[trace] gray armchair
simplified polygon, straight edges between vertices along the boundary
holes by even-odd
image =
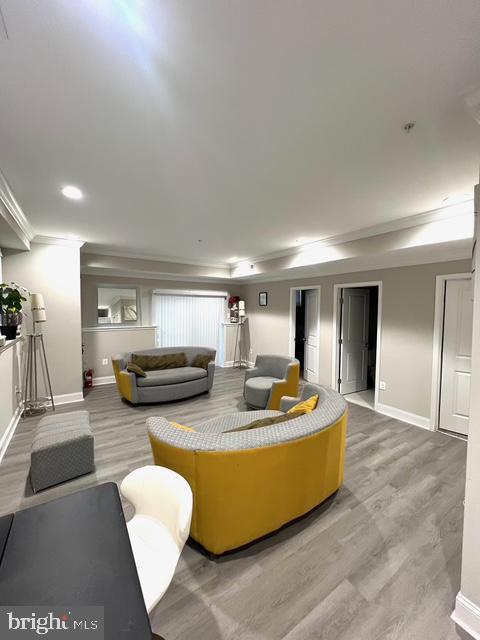
[[[244,396],[246,402],[250,407],[274,410],[279,410],[282,396],[287,395],[294,396],[298,395],[300,364],[298,360],[290,357],[274,355],[257,355],[254,369],[247,370],[245,375]]]
[[[294,406],[300,402],[309,398],[314,395],[319,395],[319,400],[325,396],[325,389],[317,385],[310,383],[305,383],[302,389],[301,395],[297,397],[293,397],[285,395],[281,398],[280,407],[280,411],[286,412]]]

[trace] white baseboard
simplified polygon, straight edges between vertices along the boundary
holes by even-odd
[[[222,367],[220,368],[230,368],[234,367],[234,361],[227,361],[222,365],[217,365]],[[250,362],[245,363],[247,364],[248,368],[252,368],[254,365],[254,363]],[[245,366],[241,367],[244,368],[245,368]]]
[[[411,413],[382,403],[377,403],[376,411],[383,414],[396,419],[428,430],[432,430],[430,418],[416,414]]]
[[[1,462],[6,452],[18,424],[22,411],[22,403],[17,408],[8,425],[0,441],[0,462]]]
[[[74,392],[74,393],[55,395],[54,398],[55,405],[60,405],[72,403],[80,402],[84,400],[83,392]]]
[[[465,631],[476,640],[480,640],[480,608],[461,593],[459,592],[456,598],[455,609],[451,616],[452,620]]]
[[[117,381],[115,381],[115,376],[113,375],[109,375],[111,376],[106,376],[93,378],[93,386],[100,386],[109,384],[113,384]]]

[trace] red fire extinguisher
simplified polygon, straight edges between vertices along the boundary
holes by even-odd
[[[84,387],[87,388],[91,388],[93,385],[93,369],[89,369],[85,372],[84,377]]]

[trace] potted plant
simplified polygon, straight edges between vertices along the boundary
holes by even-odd
[[[27,299],[23,294],[28,295],[28,290],[13,282],[9,284],[0,284],[0,333],[6,336],[7,340],[15,339],[17,334],[18,328],[21,324],[22,320],[22,308],[23,304]]]
[[[228,300],[228,307],[230,311],[230,322],[234,323],[238,323],[239,318],[239,314],[238,303],[241,297],[237,296],[230,296]]]

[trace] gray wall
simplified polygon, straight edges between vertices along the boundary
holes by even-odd
[[[289,354],[289,320],[290,286],[321,285],[320,369],[321,383],[330,386],[332,374],[333,284],[375,281],[383,281],[382,332],[380,359],[380,379],[386,382],[387,390],[380,391],[379,402],[424,417],[430,416],[434,306],[436,275],[471,271],[469,260],[378,270],[324,277],[314,277],[298,280],[246,285],[245,295],[250,336],[250,360],[254,360],[257,353],[274,353]],[[259,307],[257,294],[261,291],[268,291],[268,307]]]
[[[145,325],[151,325],[151,311],[152,289],[200,290],[226,291],[231,295],[243,296],[243,288],[237,285],[233,286],[229,283],[213,282],[194,282],[130,278],[111,276],[102,276],[82,275],[81,280],[82,304],[82,328],[97,328],[97,286],[103,284],[114,284],[120,286],[138,287],[140,294],[140,308],[141,316],[138,324]],[[150,329],[142,328],[135,329],[131,327],[127,330],[116,327],[109,329],[102,325],[102,329],[98,331],[83,331],[84,357],[84,368],[94,368],[94,378],[102,378],[113,374],[110,359],[111,354],[126,351],[131,351],[155,346],[155,332]],[[235,331],[227,326],[226,331],[225,360],[233,360]],[[102,364],[105,358],[109,359],[108,365]]]
[[[83,354],[84,370],[93,369],[95,379],[109,377],[113,376],[111,360],[111,356],[123,352],[152,348],[155,346],[155,328],[129,327],[127,328],[118,328],[86,329],[82,331],[82,335],[84,351]],[[108,359],[108,364],[103,364],[103,359]]]
[[[97,326],[97,286],[103,284],[112,284],[129,287],[136,287],[140,288],[141,325],[151,325],[151,310],[152,290],[157,289],[172,289],[226,291],[231,295],[243,296],[243,290],[241,286],[217,281],[207,282],[181,281],[153,279],[129,278],[116,276],[82,275],[81,280],[82,314],[82,327],[92,327]]]
[[[5,450],[6,439],[11,431],[14,416],[18,416],[18,412],[21,398],[20,393],[22,383],[21,376],[21,358],[23,346],[22,341],[18,341],[6,347],[0,347],[0,456],[0,460]]]
[[[32,293],[43,293],[48,321],[40,326],[44,336],[53,390],[55,396],[82,392],[81,324],[80,319],[80,251],[77,245],[65,245],[32,243],[30,251],[5,255],[3,259],[3,277],[6,282],[14,281],[24,286]],[[32,326],[27,318],[27,326]]]

